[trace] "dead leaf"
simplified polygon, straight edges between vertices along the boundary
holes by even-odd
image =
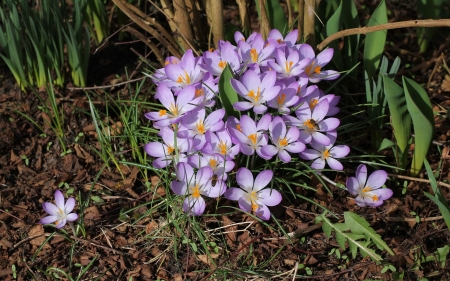
[[[208,265],[215,267],[215,265],[211,262],[211,258],[214,259],[218,258],[219,256],[219,254],[210,254],[210,256],[206,255],[199,255],[197,256],[199,260]]]
[[[36,225],[29,231],[28,236],[29,237],[36,237],[30,240],[30,244],[37,246],[41,246],[46,239],[43,227],[43,225],[40,224]],[[49,244],[47,242],[44,247],[44,249],[47,248],[51,248]]]
[[[444,80],[442,82],[441,86],[441,90],[445,92],[450,92],[450,77],[449,75],[445,75]]]

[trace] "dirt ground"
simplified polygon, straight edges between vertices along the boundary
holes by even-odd
[[[0,63],[0,133],[0,280],[13,280],[13,264],[19,280],[52,280],[41,272],[50,267],[68,270],[69,262],[68,257],[72,244],[61,235],[47,236],[54,231],[37,223],[45,215],[41,203],[53,200],[53,192],[62,183],[67,183],[74,193],[86,197],[103,164],[103,160],[85,146],[71,145],[72,153],[61,158],[61,147],[54,133],[44,121],[50,118],[38,108],[40,102],[35,94],[20,92],[5,64]],[[74,238],[77,243],[73,262],[85,266],[95,258],[93,266],[82,280],[90,280],[102,273],[107,272],[100,280],[156,280],[202,280],[212,266],[204,257],[195,256],[184,243],[180,246],[178,259],[174,259],[172,250],[166,247],[168,242],[161,239],[149,243],[143,236],[159,225],[156,213],[134,225],[120,219],[120,212],[140,205],[156,196],[165,196],[163,191],[154,187],[147,189],[137,169],[120,166],[121,172],[116,168],[103,170],[91,195],[100,197],[104,203],[96,204],[93,200],[85,211],[86,238]],[[280,252],[266,267],[267,272],[257,272],[264,281],[275,272],[292,272],[297,262],[304,264],[313,272],[309,276],[306,269],[299,269],[296,274],[304,274],[305,278],[320,280],[392,280],[391,272],[380,273],[384,265],[377,265],[368,258],[340,259],[329,251],[339,247],[333,238],[327,238],[321,229],[314,226],[315,217],[322,212],[315,205],[301,200],[286,201],[272,210],[287,232],[298,232],[304,238],[295,238],[290,242],[256,222],[246,231],[228,234],[224,238],[229,253],[217,257],[218,271],[221,267],[250,278],[252,274],[242,271],[242,264],[235,262],[237,256],[252,251],[252,258],[245,261],[246,269],[269,260],[281,248]],[[397,255],[392,257],[382,254],[399,271],[405,271],[404,280],[418,280],[424,276],[429,280],[450,280],[450,265],[443,269],[438,262],[427,262],[417,266],[418,254],[429,257],[439,248],[449,244],[450,234],[436,205],[423,195],[423,190],[432,193],[430,185],[424,182],[410,181],[405,195],[401,193],[403,186],[395,186],[396,180],[391,180],[387,186],[394,190],[394,196],[378,209],[358,208],[348,193],[330,185],[333,198],[320,182],[313,180],[307,184],[318,189],[316,193],[299,187],[296,192],[320,203],[343,219],[344,211],[352,211],[364,217]],[[385,54],[391,62],[398,55],[403,61],[398,75],[406,75],[424,86],[431,99],[435,111],[447,111],[450,107],[450,74],[445,70],[443,62],[450,63],[450,38],[446,29],[437,29],[426,53],[418,53],[416,33],[413,29],[389,31]],[[116,46],[112,43],[91,59],[90,85],[108,85],[118,72],[125,77],[123,70],[125,66],[139,74],[139,60],[130,48],[140,51],[144,49],[141,43]],[[82,142],[94,148],[100,147],[91,118],[80,110],[89,111],[89,105],[83,91],[60,90],[58,104],[64,108],[66,143],[72,144],[80,132],[84,134]],[[441,181],[450,182],[450,157],[448,148],[450,121],[448,116],[436,119],[436,143],[430,151],[428,159],[434,169],[441,169]],[[389,1],[390,11],[389,22],[417,19],[417,10],[403,1]],[[251,222],[252,218],[239,214],[221,216],[220,224],[207,217],[202,218],[204,225],[210,228],[238,222]],[[42,127],[46,136],[21,115],[17,111],[27,114]],[[347,178],[342,174],[326,174],[337,182],[344,183]],[[440,186],[446,198],[450,198],[450,187]],[[345,171],[350,176],[356,167],[353,162]],[[133,211],[138,216],[147,211],[146,206]],[[94,102],[101,108],[105,106],[104,101],[94,97]],[[147,93],[152,85],[147,81],[142,92]],[[116,95],[123,87],[107,90]],[[131,152],[126,152],[123,156],[131,162]],[[233,226],[231,230],[242,230],[245,226]],[[341,255],[351,256],[350,252],[341,250]],[[43,91],[38,94],[45,100],[47,94]],[[43,248],[38,249],[46,239],[50,239]],[[361,22],[368,16],[361,12]],[[103,188],[110,190],[108,194],[102,193]],[[230,13],[237,11],[232,7],[228,7]],[[415,213],[422,219],[418,224]],[[79,269],[71,269],[71,273],[77,273]],[[269,222],[276,229],[278,225]]]

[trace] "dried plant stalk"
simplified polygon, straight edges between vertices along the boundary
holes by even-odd
[[[220,40],[224,38],[223,17],[223,2],[221,1],[211,1],[209,5],[209,9],[207,9],[208,17],[210,20],[213,36],[213,41],[216,48],[218,48],[219,39]]]
[[[184,50],[190,49],[190,46],[192,46],[193,40],[193,34],[191,28],[191,24],[189,19],[189,15],[185,4],[185,0],[173,0],[174,12],[175,10],[174,16],[174,20],[177,26],[179,32],[182,34],[180,42]]]
[[[248,5],[247,0],[236,0],[237,4],[238,4],[240,17],[241,21],[241,26],[244,32],[249,32],[250,30],[250,21],[248,11]]]
[[[288,28],[291,28],[293,24],[292,12],[291,7],[292,9],[291,4],[291,0],[286,0],[287,9],[288,13]]]
[[[266,40],[270,31],[270,25],[267,13],[265,4],[265,0],[258,0],[258,2],[260,10],[260,32],[263,38]]]
[[[158,48],[157,48],[155,44],[154,44],[145,36],[141,33],[135,29],[129,26],[125,26],[124,30],[129,32],[132,34],[147,45],[153,52],[156,56],[158,61],[161,65],[163,68],[165,65],[165,60]]]
[[[201,18],[197,4],[198,4],[196,0],[186,0],[185,2],[189,15],[194,35],[197,42],[204,42],[208,39],[206,39],[208,32],[205,28],[206,26],[204,22],[202,22]],[[212,1],[215,2],[217,1]]]
[[[161,5],[163,10],[165,14],[168,18],[168,22],[172,32],[176,32],[177,30],[176,26],[173,20],[174,16],[174,13],[171,7],[172,7],[172,4],[170,0],[161,0]]]
[[[298,8],[298,39],[301,40],[302,40],[302,36],[304,35],[303,31],[304,21],[304,0],[297,0],[299,1]]]
[[[310,45],[314,48],[315,48],[315,9],[315,0],[305,0],[304,7],[304,21],[303,30],[304,38],[307,40],[304,42]]]
[[[181,58],[181,54],[175,46],[173,45],[163,36],[155,29],[151,27],[138,16],[133,13],[125,4],[125,3],[120,0],[113,0],[117,7],[123,11],[130,19],[143,29],[148,32],[164,45],[172,55]]]

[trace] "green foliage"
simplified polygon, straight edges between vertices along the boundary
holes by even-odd
[[[325,213],[316,218],[316,223],[323,222],[322,229],[329,238],[332,234],[333,229],[334,231],[337,243],[342,249],[346,249],[346,243],[347,241],[353,258],[355,258],[358,250],[359,249],[363,257],[369,256],[372,260],[381,261],[382,257],[377,254],[370,246],[373,242],[380,250],[386,250],[389,254],[394,255],[394,253],[375,231],[370,226],[368,222],[363,218],[352,212],[345,212],[344,215],[345,222],[333,224],[325,215]]]
[[[434,120],[432,108],[428,95],[422,87],[417,83],[409,78],[403,77],[403,86],[405,93],[408,111],[412,118],[415,136],[415,146],[411,170],[411,175],[415,176],[418,175],[422,166],[432,140],[434,129]]]
[[[450,230],[450,207],[445,197],[440,189],[434,176],[431,168],[427,160],[424,161],[425,166],[430,182],[430,184],[433,190],[434,196],[424,191],[424,194],[430,199],[438,205],[439,209],[443,216],[447,226]]]
[[[218,86],[219,90],[219,97],[224,108],[226,112],[227,116],[234,116],[239,119],[240,113],[233,108],[233,104],[238,101],[238,97],[237,93],[233,88],[230,82],[230,79],[234,78],[232,71],[228,64],[227,64],[220,77]]]
[[[266,9],[269,20],[270,28],[273,29],[277,29],[283,34],[287,29],[288,28],[287,23],[287,18],[285,13],[283,9],[278,0],[268,0],[264,2],[267,4],[266,5]],[[258,16],[260,16],[260,12],[258,2],[258,0],[255,0]]]
[[[386,40],[387,30],[383,30],[367,34],[365,41],[364,48],[363,63],[365,72],[367,72],[368,77],[371,78],[374,76],[380,62]],[[386,4],[384,0],[382,0],[378,6],[373,13],[369,21],[367,26],[374,26],[387,23],[387,15]]]
[[[100,0],[94,1],[88,1],[84,16],[86,18],[86,22],[91,23],[87,25],[87,26],[92,37],[97,45],[102,42],[105,37],[109,34],[108,24],[108,20],[104,1]]]
[[[422,19],[439,19],[442,12],[442,7],[444,0],[417,0],[417,10]],[[424,52],[427,50],[429,42],[435,33],[436,28],[429,28],[419,27],[417,30],[417,37],[420,48],[420,52]]]

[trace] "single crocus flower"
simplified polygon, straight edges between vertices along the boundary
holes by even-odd
[[[208,154],[212,155],[214,154],[218,154],[225,158],[225,159],[230,160],[234,159],[237,154],[238,154],[240,149],[239,144],[234,145],[232,141],[231,137],[227,130],[224,128],[214,133],[209,131],[206,134],[206,143],[202,151],[204,154]]]
[[[308,64],[310,60],[306,58],[301,61],[298,51],[294,49],[288,49],[284,51],[280,48],[276,50],[276,61],[268,61],[267,65],[278,73],[278,78],[282,78],[281,79],[299,75],[300,73],[304,72],[304,69]]]
[[[316,85],[311,85],[313,86],[308,87],[308,91],[310,91],[310,93],[304,97],[300,99],[299,103],[303,103],[303,102],[308,104],[311,110],[313,110],[318,103],[324,99],[327,99],[329,103],[329,108],[327,114],[327,116],[333,116],[337,114],[340,110],[337,106],[338,102],[340,101],[340,97],[336,96],[333,94],[329,94],[325,95],[323,91],[319,89]]]
[[[299,153],[305,150],[305,146],[302,142],[298,141],[300,133],[298,129],[294,126],[290,127],[288,131],[285,124],[281,117],[278,116],[274,118],[269,127],[270,136],[272,141],[273,145],[267,145],[262,148],[261,153],[265,155],[270,158],[277,154],[281,161],[287,163],[291,161],[291,157],[289,153]]]
[[[263,189],[269,184],[273,177],[273,171],[269,170],[264,170],[258,174],[255,181],[251,172],[251,171],[244,167],[241,167],[236,174],[236,180],[240,188],[233,187],[227,190],[225,194],[225,197],[230,200],[238,201],[239,207],[246,212],[253,213],[260,218],[264,220],[270,220],[270,211],[267,206],[276,206],[281,202],[282,198],[281,194],[277,191],[269,188]]]
[[[268,39],[266,43],[261,34],[257,33],[251,42],[248,42],[240,40],[238,43],[238,49],[244,62],[248,64],[256,64],[260,66],[264,66],[270,58],[274,51],[276,47],[276,41],[272,39]]]
[[[382,170],[375,171],[367,178],[367,170],[366,165],[362,164],[357,167],[356,173],[356,177],[349,177],[346,182],[347,189],[352,195],[357,196],[355,200],[358,206],[363,207],[369,206],[370,207],[377,207],[382,205],[383,201],[389,199],[393,195],[393,191],[388,188],[381,188],[387,179],[387,175],[386,171]]]
[[[311,164],[311,168],[318,170],[324,169],[326,162],[333,170],[343,170],[343,166],[337,159],[344,157],[348,155],[350,151],[349,147],[345,145],[334,145],[337,135],[336,131],[326,133],[330,140],[330,144],[325,146],[325,145],[313,141],[310,144],[313,149],[306,149],[300,153],[300,157],[306,160],[314,160]]]
[[[285,86],[285,84],[281,82],[278,82],[274,85],[280,86],[280,91],[276,97],[267,103],[269,107],[276,108],[280,114],[285,115],[290,113],[290,107],[298,102],[299,98],[296,94],[297,94],[297,87],[298,83],[296,82],[291,83],[289,86]]]
[[[44,202],[42,206],[43,206],[44,211],[50,215],[41,219],[39,223],[44,224],[49,224],[54,222],[57,229],[59,229],[63,227],[68,220],[70,222],[76,220],[79,216],[75,213],[71,213],[75,206],[76,202],[74,198],[69,198],[65,203],[64,196],[60,190],[56,190],[54,194],[55,200],[56,205],[52,203],[48,202]]]
[[[201,195],[213,198],[215,198],[223,194],[226,189],[224,182],[219,178],[216,179],[214,186],[212,186],[213,176],[213,171],[211,167],[203,167],[198,170],[197,174],[195,174],[192,167],[186,163],[179,163],[177,166],[177,180],[171,182],[171,187],[174,193],[181,196],[186,196],[183,205],[183,211],[191,215],[195,215],[197,216],[203,214],[206,205],[205,201]]]
[[[165,73],[168,79],[164,81],[162,81],[160,85],[164,84],[166,86],[177,92],[179,90],[189,85],[194,85],[202,80],[204,73],[200,65],[203,59],[200,57],[195,58],[193,54],[192,50],[188,49],[185,53],[179,62],[175,64],[170,63],[165,66]]]
[[[227,178],[227,173],[233,169],[235,165],[233,161],[229,160],[225,160],[222,156],[217,154],[211,155],[205,155],[201,156],[196,153],[188,158],[188,163],[193,167],[199,169],[203,167],[208,167],[212,168],[214,176],[226,182]]]
[[[310,83],[317,83],[323,80],[333,80],[338,78],[340,74],[336,71],[332,70],[323,70],[322,68],[330,62],[333,56],[334,52],[334,48],[329,48],[324,50],[320,53],[316,57],[313,49],[309,44],[303,44],[299,47],[299,51],[301,59],[306,58],[310,60],[305,68],[304,72],[308,75]]]
[[[293,30],[286,35],[284,38],[280,31],[276,29],[272,29],[269,33],[268,38],[275,39],[279,46],[293,47],[295,45],[298,38],[298,30]]]
[[[268,137],[265,132],[268,128],[270,124],[271,120],[271,116],[267,114],[259,121],[257,125],[254,120],[247,115],[243,115],[240,120],[239,128],[228,128],[231,135],[239,142],[240,148],[242,153],[246,155],[252,155],[256,152],[259,156],[265,159],[269,156],[261,154],[261,149],[268,144]]]
[[[237,72],[241,67],[240,58],[237,51],[235,46],[228,42],[221,41],[219,44],[219,49],[214,51],[208,51],[203,54],[203,62],[200,66],[206,71],[210,73],[216,77],[220,76],[225,67],[229,65],[232,71]]]

